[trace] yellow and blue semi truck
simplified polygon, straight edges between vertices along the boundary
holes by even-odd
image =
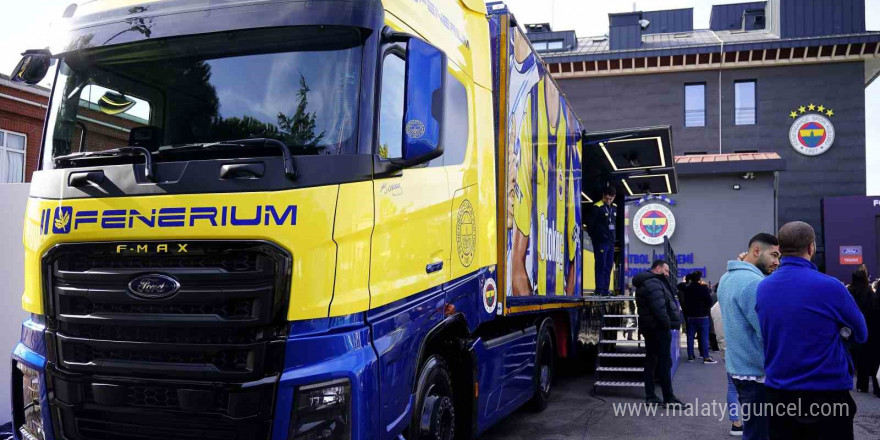
[[[476,0],[290,1],[268,0],[107,0],[70,5],[49,49],[28,51],[13,74],[14,81],[36,84],[51,69],[54,79],[38,171],[34,174],[25,222],[26,284],[21,304],[29,316],[13,354],[14,427],[16,439],[446,439],[475,437],[527,402],[542,410],[551,395],[556,359],[571,354],[582,313],[582,126],[507,8]]]

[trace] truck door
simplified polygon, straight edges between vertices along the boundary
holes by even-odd
[[[378,438],[391,438],[410,421],[412,387],[420,343],[429,329],[442,318],[444,299],[442,284],[449,280],[451,239],[450,212],[451,200],[446,169],[429,165],[419,168],[408,168],[394,176],[378,177],[374,180],[375,225],[372,237],[370,264],[370,310],[368,320],[372,326],[374,343],[379,357],[380,373],[380,424],[383,429]],[[399,51],[391,50],[384,54],[381,77],[379,140],[377,148],[380,155],[387,158],[401,157],[404,99],[405,57]]]

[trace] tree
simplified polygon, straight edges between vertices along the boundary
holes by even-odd
[[[212,137],[219,140],[234,140],[250,138],[265,138],[280,139],[282,135],[276,126],[272,124],[262,122],[255,118],[250,116],[245,116],[241,118],[236,117],[224,118],[219,118],[215,123],[212,132]]]
[[[307,95],[310,90],[305,80],[304,76],[300,73],[299,88],[297,95],[299,101],[293,116],[289,117],[279,111],[277,118],[279,128],[282,133],[281,140],[288,145],[293,155],[312,154],[319,154],[326,148],[318,145],[326,133],[315,134],[317,117],[316,112],[309,113],[305,110],[308,104],[308,99]]]
[[[263,122],[252,116],[233,117],[225,118],[215,115],[210,138],[215,141],[227,141],[252,138],[266,138],[280,140],[287,145],[292,155],[313,155],[320,154],[327,148],[318,145],[324,136],[324,132],[315,135],[317,114],[307,112],[308,99],[307,95],[310,90],[307,85],[304,77],[300,74],[299,87],[297,95],[299,101],[293,116],[288,116],[280,111],[277,116],[277,125]],[[211,105],[216,109],[219,105],[215,98]],[[210,79],[210,69],[206,73]]]

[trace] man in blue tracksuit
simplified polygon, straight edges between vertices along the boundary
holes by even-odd
[[[614,187],[609,186],[604,189],[602,201],[595,203],[591,212],[588,230],[593,245],[595,260],[595,294],[601,296],[610,295],[609,285],[611,273],[614,261],[614,246],[616,235],[616,226],[617,206],[614,202],[616,191]]]
[[[820,439],[853,439],[853,420],[857,407],[849,392],[853,385],[849,355],[844,345],[844,336],[857,343],[864,343],[868,337],[865,320],[852,297],[841,282],[820,272],[810,260],[816,252],[815,233],[811,226],[803,222],[786,223],[780,230],[778,238],[783,259],[779,269],[758,285],[756,308],[763,336],[767,393],[771,404],[776,408],[789,407],[797,408],[796,412],[774,411],[769,417],[770,439],[795,439],[799,440]]]

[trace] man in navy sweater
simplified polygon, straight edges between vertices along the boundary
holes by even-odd
[[[849,356],[844,344],[845,335],[859,344],[867,340],[867,330],[865,320],[847,289],[836,279],[821,273],[810,260],[816,252],[815,233],[811,226],[803,222],[789,222],[780,229],[778,237],[782,259],[779,269],[760,283],[757,292],[756,308],[763,336],[766,378],[765,383],[772,408],[769,422],[770,438],[787,440],[828,439],[853,439],[853,421],[857,406],[848,392],[853,387]]]

